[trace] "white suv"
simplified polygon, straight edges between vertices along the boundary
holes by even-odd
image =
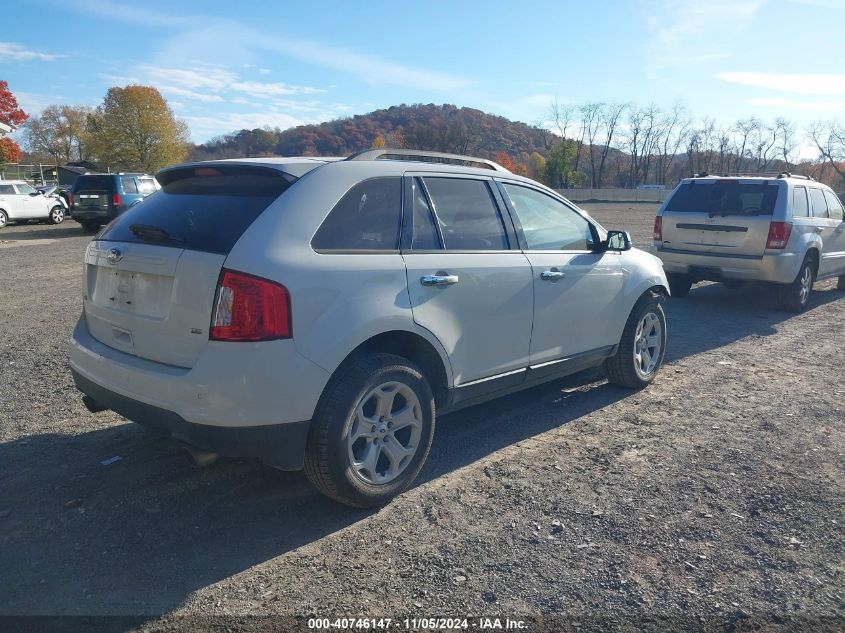
[[[694,282],[701,280],[723,281],[729,287],[752,281],[776,284],[780,304],[787,310],[798,312],[807,307],[814,281],[839,276],[838,289],[845,289],[845,227],[842,201],[830,188],[807,177],[788,174],[773,174],[769,176],[704,176],[684,179],[660,208],[655,219],[654,232],[655,246],[667,272],[673,297],[685,297]]]
[[[453,410],[603,363],[612,383],[640,389],[652,381],[664,357],[667,329],[659,297],[667,294],[667,282],[658,258],[632,248],[626,232],[606,231],[586,214],[549,189],[486,160],[420,152],[375,150],[346,159],[288,158],[205,162],[168,168],[156,175],[163,189],[109,224],[88,246],[85,259],[83,312],[73,334],[70,365],[90,411],[109,409],[142,424],[157,427],[190,444],[226,455],[253,456],[281,469],[304,469],[319,491],[355,507],[382,504],[412,483],[428,456],[437,413]]]
[[[57,224],[63,222],[65,215],[65,207],[59,199],[45,195],[24,181],[14,180],[0,180],[0,228],[4,228],[10,221],[25,223],[32,219],[44,220],[51,224]]]

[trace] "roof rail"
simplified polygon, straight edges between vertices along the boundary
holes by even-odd
[[[697,178],[704,177],[765,177],[781,179],[784,178],[795,178],[809,180],[815,180],[810,176],[795,174],[788,172],[733,172],[717,174],[709,174],[704,172],[692,176]]]
[[[360,152],[349,156],[346,160],[356,161],[377,160],[393,160],[438,163],[480,168],[509,173],[507,169],[492,160],[462,155],[429,151],[398,149],[374,149]]]

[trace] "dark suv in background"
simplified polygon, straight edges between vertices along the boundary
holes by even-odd
[[[140,202],[146,197],[160,188],[153,176],[139,173],[119,173],[115,174],[85,174],[78,177],[71,188],[71,197],[70,216],[90,232],[96,232],[102,226]]]

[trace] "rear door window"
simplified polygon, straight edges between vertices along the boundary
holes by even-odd
[[[837,196],[831,192],[827,191],[824,191],[824,195],[826,200],[830,219],[843,220],[843,207],[841,202]]]
[[[424,181],[429,193],[440,227],[445,250],[462,251],[507,250],[509,246],[502,219],[487,182],[483,180],[433,177],[425,177]]]
[[[15,195],[15,190],[13,186],[11,185],[6,185],[0,184],[0,195]]]
[[[666,211],[672,213],[696,212],[709,214],[713,216],[724,215],[772,215],[776,204],[780,187],[775,183],[741,183],[737,181],[717,181],[713,182],[698,182],[682,184],[668,202]]]
[[[398,251],[399,230],[401,215],[402,194],[400,177],[372,178],[358,183],[347,192],[335,206],[320,227],[312,240],[312,248],[317,251]]]
[[[812,211],[814,217],[823,218],[829,217],[827,207],[823,191],[820,189],[812,188],[809,189],[810,195],[810,199],[812,203]]]
[[[275,169],[239,166],[204,166],[172,169],[159,175],[161,189],[113,221],[97,239],[154,244],[222,254],[228,254],[236,242],[257,217],[291,186],[296,178]]]
[[[800,187],[795,187],[793,197],[793,217],[809,217],[809,206],[806,188],[798,186]]]
[[[132,177],[121,177],[121,183],[124,193],[129,194],[138,194],[138,188],[135,179]]]

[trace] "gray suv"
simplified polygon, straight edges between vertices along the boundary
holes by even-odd
[[[838,288],[845,289],[845,226],[842,201],[830,188],[807,177],[788,174],[747,176],[702,176],[684,179],[659,209],[654,224],[655,247],[666,271],[673,297],[686,297],[693,283],[703,280],[720,281],[731,287],[751,281],[769,283],[775,286],[781,306],[786,310],[799,312],[806,308],[815,280],[839,277]]]

